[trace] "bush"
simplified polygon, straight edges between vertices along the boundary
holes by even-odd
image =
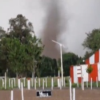
[[[72,84],[72,88],[74,88],[78,86],[76,85],[78,84],[74,83]]]
[[[90,64],[86,70],[86,71],[89,75],[93,70],[92,66]]]

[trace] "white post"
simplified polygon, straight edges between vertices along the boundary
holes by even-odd
[[[62,45],[60,45],[60,50],[61,62],[61,71],[62,83],[61,85],[63,86],[63,65],[62,52]]]
[[[75,88],[73,88],[73,100],[75,100]]]
[[[2,86],[4,89],[4,83],[5,85],[4,80],[4,79],[2,79]]]
[[[47,86],[47,78],[46,76],[45,80],[46,88]]]
[[[14,79],[14,88],[16,86],[15,79],[14,77],[13,81]]]
[[[98,88],[98,77],[96,77],[96,85]]]
[[[32,72],[32,77],[34,80],[34,72]]]
[[[64,80],[64,88],[66,84],[65,83],[65,77],[63,78]]]
[[[82,90],[84,90],[84,79],[82,77]]]
[[[58,69],[58,77],[60,77],[60,71]]]
[[[9,79],[9,88],[10,86],[10,77]]]
[[[18,87],[20,90],[20,86],[21,82],[20,84],[20,79],[18,79]]]
[[[11,81],[11,86],[13,89],[13,78]]]
[[[28,90],[30,90],[30,78],[29,80],[28,78],[27,83]]]
[[[32,88],[32,78],[30,78],[30,84]]]
[[[11,90],[11,100],[13,100],[13,90]]]
[[[15,85],[17,88],[17,78],[15,78]]]
[[[60,87],[61,90],[62,88],[62,79],[59,79]]]
[[[81,87],[83,91],[84,89],[84,81],[82,76]]]
[[[39,88],[40,86],[40,79],[39,77],[38,82]]]
[[[61,78],[59,78],[57,79],[58,87],[59,88],[61,89],[63,87],[61,85],[62,81],[61,83]]]
[[[34,81],[34,87],[36,91],[36,77]]]
[[[33,88],[33,84],[34,74],[32,71],[32,74],[31,85]]]
[[[6,88],[6,71],[5,73],[5,90]]]
[[[69,80],[69,88],[70,96],[70,100],[72,100],[72,88],[71,77]]]
[[[84,84],[83,75],[82,66],[80,66],[81,68],[81,87],[83,91],[84,89]]]
[[[79,82],[77,82],[77,87],[79,87]]]
[[[91,79],[91,91],[92,89],[92,77]]]
[[[24,83],[24,88],[25,86],[25,76],[23,79]]]
[[[53,90],[54,85],[53,81],[53,77],[51,80],[51,89]]]
[[[60,86],[59,81],[59,77],[57,80],[58,89]]]
[[[24,100],[23,88],[23,83],[21,81],[21,96],[22,100]]]
[[[44,89],[44,78],[43,80],[43,91]]]

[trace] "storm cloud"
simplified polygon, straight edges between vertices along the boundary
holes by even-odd
[[[46,16],[45,15],[44,24],[43,30],[42,33],[43,37],[42,41],[43,39],[43,44],[45,45],[43,54],[46,56],[53,58],[58,58],[60,57],[60,53],[59,48],[58,50],[56,45],[58,44],[53,43],[52,40],[58,41],[59,34],[60,36],[66,28],[66,17],[64,13],[64,11],[62,7],[61,2],[60,0],[49,0],[49,2],[46,2],[46,0],[44,0],[44,4],[42,1],[44,7]]]

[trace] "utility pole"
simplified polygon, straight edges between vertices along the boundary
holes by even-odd
[[[62,46],[64,46],[60,43],[56,41],[53,40],[51,41],[59,45],[60,47],[60,52],[61,64],[61,73],[62,85],[63,87],[63,64],[62,51]]]

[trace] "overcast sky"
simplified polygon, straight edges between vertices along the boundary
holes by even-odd
[[[62,3],[66,19],[65,21],[67,26],[65,31],[61,34],[59,39],[57,40],[60,41],[69,49],[64,50],[67,52],[70,51],[75,53],[79,55],[79,56],[83,56],[83,55],[85,51],[82,45],[83,42],[86,37],[85,33],[91,32],[92,30],[96,28],[100,28],[100,0],[58,0]],[[46,13],[44,7],[44,6],[48,6],[44,3],[43,5],[42,1],[46,1],[47,2],[49,0],[0,0],[0,26],[3,27],[6,31],[9,26],[9,19],[12,18],[16,17],[17,14],[22,14],[33,23],[34,29],[35,32],[38,37],[40,37],[42,36],[41,32],[43,28]]]

